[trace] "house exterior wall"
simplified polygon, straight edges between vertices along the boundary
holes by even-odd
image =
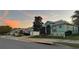
[[[75,25],[73,34],[78,34],[78,27],[76,26]]]
[[[65,32],[68,31],[72,31],[72,34],[74,34],[78,33],[78,27],[70,25],[64,24],[63,25],[59,25],[55,26],[51,25],[51,35],[56,36],[64,36],[65,38]]]
[[[65,29],[66,31],[71,30],[72,32],[72,34],[77,34],[78,32],[78,27],[76,26],[69,25],[65,25]]]
[[[52,30],[51,34],[54,36],[65,36],[64,32],[67,31],[65,29],[65,25],[61,25],[53,26],[52,24]],[[61,28],[60,29],[60,27],[61,27]]]

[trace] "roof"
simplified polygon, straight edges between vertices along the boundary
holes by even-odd
[[[69,23],[69,22],[62,20],[58,20],[60,21],[56,21],[54,25],[60,25],[63,24],[72,25],[74,25]]]
[[[49,24],[47,23],[51,24],[55,24],[54,23],[53,21],[48,21],[44,24]]]
[[[74,25],[69,23],[68,22],[63,20],[60,20],[55,22],[49,21],[48,21],[44,24],[50,23],[48,24],[53,24],[54,26],[59,25],[65,24],[70,25]]]

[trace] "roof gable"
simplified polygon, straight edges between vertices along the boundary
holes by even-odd
[[[74,25],[69,23],[68,22],[63,20],[60,20],[55,22],[49,21],[48,21],[44,24],[53,24],[54,26],[57,25],[64,25],[62,24],[70,25]]]

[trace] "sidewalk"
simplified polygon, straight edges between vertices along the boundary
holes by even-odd
[[[0,36],[2,38],[4,38],[12,40],[18,40],[26,42],[36,42],[49,44],[55,44],[53,43],[57,42],[70,43],[75,44],[79,44],[79,40],[70,40],[66,39],[68,40],[64,39],[50,39],[38,38],[28,38],[28,36],[17,37],[11,36]]]
[[[56,42],[61,42],[68,43],[79,44],[79,40],[70,40],[66,39],[68,40],[64,39],[49,39],[45,38],[47,39],[43,38],[29,38],[25,36],[24,37],[20,37],[25,41],[25,40],[29,40],[35,42],[41,42],[48,43],[52,44]]]

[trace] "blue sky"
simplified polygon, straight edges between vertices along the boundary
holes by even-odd
[[[14,21],[18,21],[16,23],[18,22],[21,23],[16,25],[20,25],[16,27],[23,27],[21,28],[30,27],[32,26],[32,22],[33,22],[35,16],[41,16],[43,18],[43,22],[50,21],[57,21],[62,19],[63,20],[67,20],[65,21],[71,22],[71,17],[74,13],[74,10],[0,10],[0,25],[11,25],[9,24],[5,24],[4,20],[5,21],[7,19]],[[15,26],[14,24],[13,26]]]

